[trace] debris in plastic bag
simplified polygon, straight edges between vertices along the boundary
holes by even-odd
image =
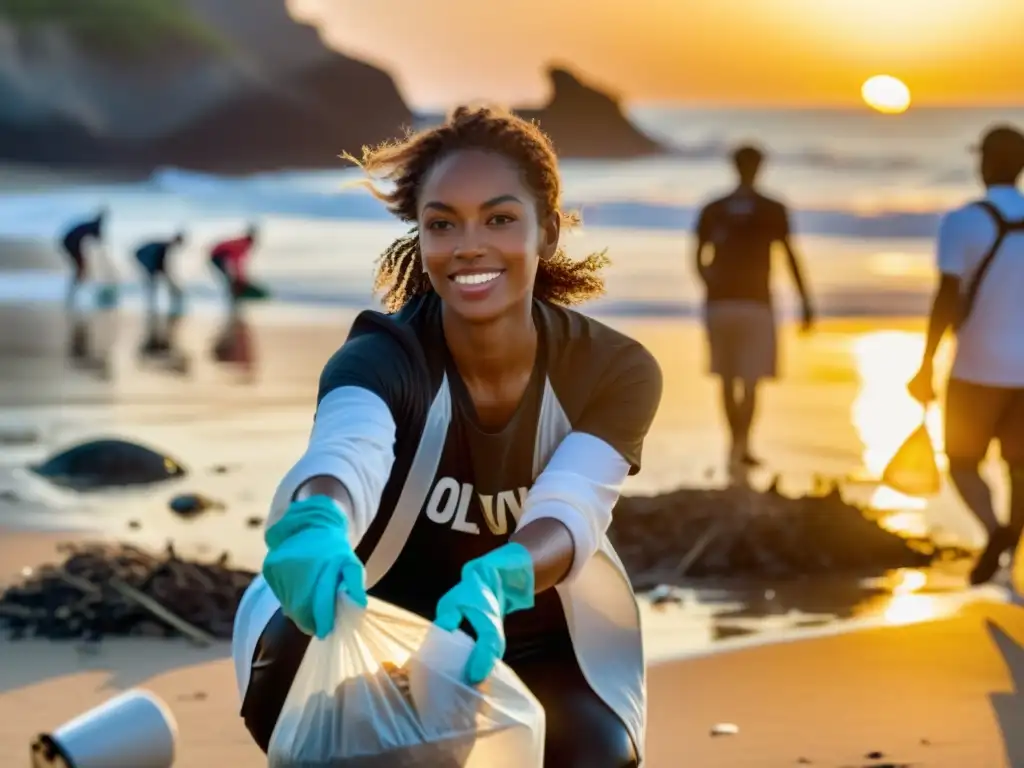
[[[474,688],[463,681],[462,672],[473,643],[463,632],[447,633],[426,620],[372,597],[364,610],[344,596],[339,601],[335,630],[325,639],[312,638],[291,687],[269,745],[268,768],[529,768],[542,766],[545,725],[543,708],[510,669],[500,662],[487,680]]]

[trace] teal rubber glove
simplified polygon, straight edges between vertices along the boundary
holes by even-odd
[[[505,652],[506,644],[503,623],[504,616],[515,611],[532,608],[534,604],[534,569],[532,559],[526,548],[517,543],[508,543],[489,553],[463,565],[461,581],[441,598],[437,606],[435,624],[446,631],[455,631],[464,620],[468,621],[477,635],[477,640],[466,664],[465,677],[469,684],[476,685],[486,679]]]
[[[338,592],[343,592],[359,605],[366,607],[365,570],[349,543],[347,517],[335,501],[325,496],[315,496],[291,504],[281,519],[267,529],[265,536],[268,551],[263,564],[263,574],[272,591],[282,604],[283,612],[304,632],[322,639],[334,630]]]

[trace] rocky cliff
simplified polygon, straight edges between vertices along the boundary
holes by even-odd
[[[150,15],[101,23],[92,17],[86,27],[57,15],[36,14],[27,22],[23,15],[4,13],[33,0],[0,0],[0,160],[97,169],[142,176],[163,165],[232,175],[286,168],[331,167],[341,150],[355,151],[396,135],[414,120],[389,73],[346,56],[324,44],[315,26],[298,23],[289,14],[284,0],[75,0],[78,8],[127,6]],[[537,120],[551,134],[562,157],[628,157],[660,151],[660,146],[631,125],[613,98],[582,83],[565,69],[551,69],[552,97],[542,108],[521,113]],[[144,20],[145,46],[131,36],[142,34]]]
[[[340,152],[385,140],[412,122],[412,116],[389,74],[328,48],[314,27],[293,21],[281,0],[186,0],[191,14],[225,44],[221,46],[159,45],[155,55],[136,55],[129,64],[109,45],[99,52],[58,20],[29,27],[9,21],[0,24],[0,157],[25,162],[121,169],[143,173],[165,164],[206,171],[242,173],[288,167],[329,166]]]

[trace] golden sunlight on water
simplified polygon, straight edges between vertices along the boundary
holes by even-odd
[[[895,625],[920,622],[940,616],[943,607],[939,597],[932,594],[923,594],[919,592],[927,584],[927,577],[923,572],[909,569],[900,569],[893,574],[894,581],[891,587],[891,596],[882,617],[886,623]]]
[[[906,390],[906,383],[916,372],[921,359],[924,341],[921,334],[902,331],[877,331],[861,335],[853,340],[852,352],[860,386],[851,411],[852,423],[863,445],[862,459],[865,473],[869,478],[879,478],[891,458],[911,432],[919,426],[923,417],[935,451],[940,471],[944,471],[946,464],[942,443],[942,416],[938,405],[932,405],[925,412]],[[884,485],[879,485],[870,498],[870,506],[880,510],[923,510],[927,504],[924,499],[908,496]],[[887,526],[913,535],[920,533],[919,527],[922,523],[919,515],[908,512],[902,515],[894,515],[886,521]]]

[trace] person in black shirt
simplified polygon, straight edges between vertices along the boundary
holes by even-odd
[[[170,315],[177,316],[183,312],[183,294],[181,289],[169,274],[167,267],[167,258],[171,250],[182,246],[185,240],[184,233],[179,232],[171,239],[148,242],[135,249],[135,257],[145,273],[149,311],[154,315],[156,311],[156,293],[161,279],[166,283],[171,302]]]
[[[777,243],[783,246],[802,302],[804,331],[811,330],[813,314],[805,281],[792,244],[788,213],[784,204],[760,193],[755,186],[764,155],[756,146],[742,146],[734,152],[733,159],[740,183],[731,193],[708,204],[700,211],[696,226],[696,264],[698,275],[706,290],[705,318],[712,373],[720,377],[723,403],[731,438],[730,466],[759,464],[750,449],[749,436],[755,412],[757,389],[759,381],[776,376],[777,340],[770,276],[772,246]]]
[[[641,762],[645,721],[645,672],[636,602],[624,571],[605,534],[624,479],[640,469],[642,445],[660,401],[662,381],[658,362],[636,341],[567,307],[603,293],[603,255],[573,261],[558,246],[561,227],[574,219],[561,211],[557,161],[548,139],[536,126],[502,110],[460,108],[443,125],[365,154],[362,167],[395,183],[391,192],[377,192],[393,213],[414,228],[383,253],[375,282],[390,313],[363,312],[321,375],[315,423],[306,453],[281,482],[270,509],[264,569],[240,602],[235,624],[233,651],[245,725],[265,751],[310,635],[325,636],[332,629],[337,589],[362,602],[368,593],[454,630],[460,623],[478,639],[465,674],[468,683],[480,682],[502,657],[546,710],[545,765],[560,768],[628,768]]]
[[[102,243],[104,224],[108,212],[103,208],[95,218],[74,225],[61,237],[61,246],[71,262],[73,273],[68,295],[68,301],[69,305],[73,303],[78,290],[86,279],[88,269],[84,248],[86,241],[91,240],[98,244]]]

